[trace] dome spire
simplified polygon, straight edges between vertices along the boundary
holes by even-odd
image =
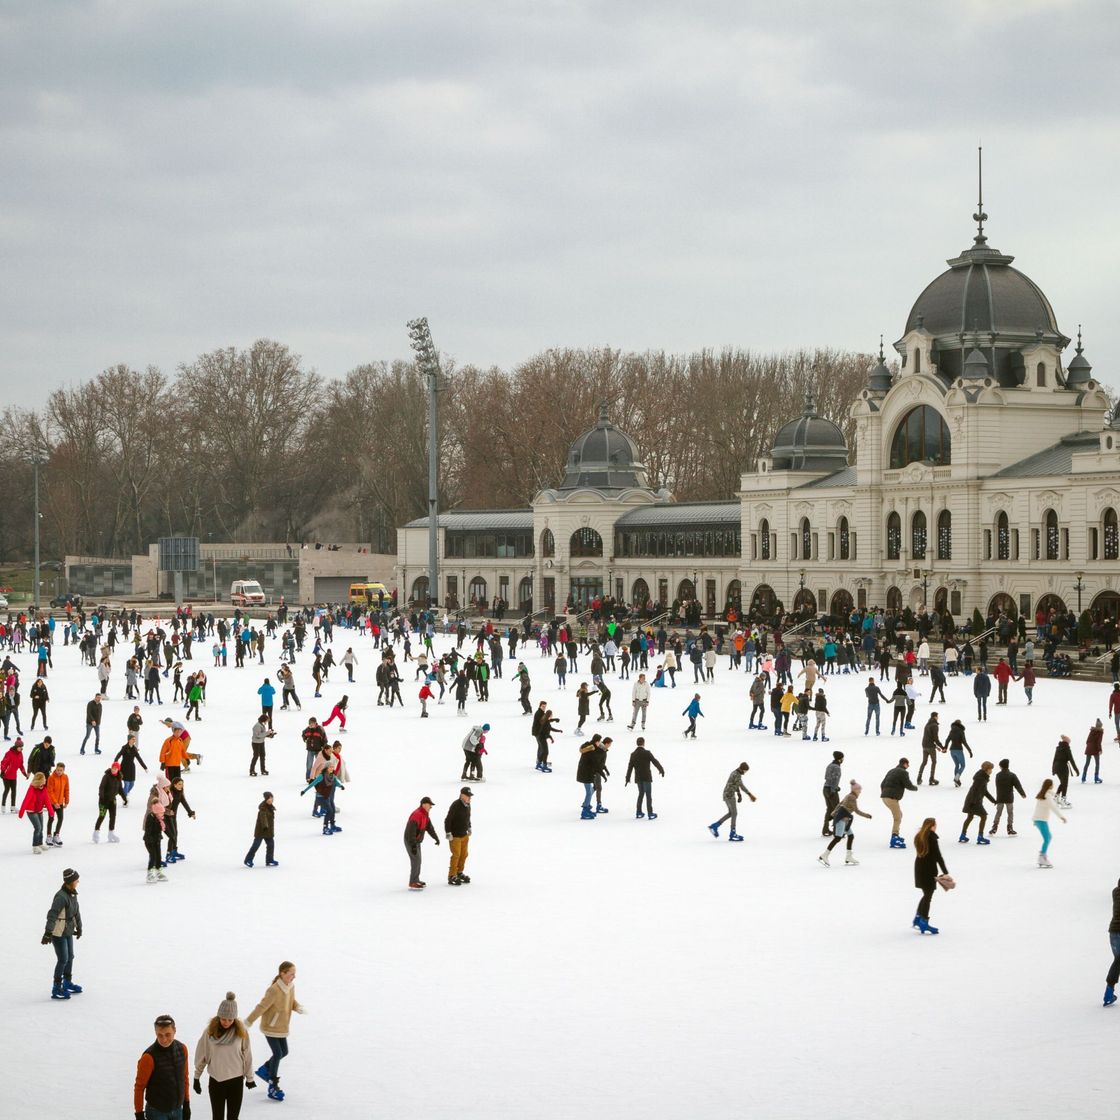
[[[803,414],[805,418],[815,418],[817,415],[812,388],[811,387],[806,390],[805,397],[804,410]]]
[[[982,146],[978,146],[978,208],[972,219],[977,222],[977,233],[974,239],[974,244],[978,247],[985,247],[987,242],[983,227],[984,223],[989,217],[983,210],[982,191]]]
[[[890,390],[892,383],[892,377],[889,369],[886,364],[883,342],[883,336],[881,333],[880,337],[878,365],[874,367],[870,375],[868,387],[871,392],[886,392]]]
[[[609,424],[608,405],[606,401],[601,401],[599,404],[599,409],[597,426],[604,427]]]
[[[1078,324],[1077,344],[1075,357],[1071,360],[1067,369],[1067,385],[1072,388],[1079,388],[1083,386],[1092,378],[1092,367],[1083,352],[1081,324]]]
[[[885,359],[884,351],[883,338],[883,334],[880,335],[879,354],[879,358],[880,364],[884,363]]]

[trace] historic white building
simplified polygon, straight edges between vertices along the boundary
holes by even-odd
[[[1113,429],[1106,393],[1095,380],[1079,341],[1070,363],[1062,361],[1069,344],[1044,293],[1002,253],[988,246],[980,213],[974,242],[920,293],[895,346],[902,364],[893,375],[882,355],[851,409],[856,447],[849,449],[838,426],[816,415],[811,394],[801,415],[777,432],[771,451],[743,476],[738,501],[677,504],[665,490],[651,490],[637,446],[601,412],[598,423],[572,445],[561,485],[541,491],[526,509],[440,515],[441,596],[451,603],[502,597],[516,610],[532,601],[539,608],[588,603],[596,594],[665,603],[698,596],[707,616],[723,612],[730,603],[772,609],[776,601],[844,615],[854,606],[938,606],[956,615],[1001,604],[1032,616],[1040,606],[1120,608],[1120,418]],[[398,533],[398,581],[406,595],[419,598],[427,592],[427,520],[419,519]]]

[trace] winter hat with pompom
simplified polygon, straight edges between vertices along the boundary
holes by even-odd
[[[219,1005],[216,1016],[220,1019],[225,1019],[234,1020],[239,1018],[235,993],[231,992],[227,992],[226,997]]]

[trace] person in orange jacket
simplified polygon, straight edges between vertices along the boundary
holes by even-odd
[[[181,723],[171,723],[172,734],[162,745],[159,757],[160,765],[165,769],[166,775],[171,782],[178,778],[183,770],[189,771],[190,761],[201,761],[202,755],[190,751],[191,735]]]
[[[47,849],[44,840],[43,815],[45,811],[51,819],[54,815],[54,810],[46,790],[46,777],[41,773],[37,772],[32,775],[31,781],[17,815],[22,818],[26,813],[33,827],[33,840],[32,851],[36,854],[41,854]]]
[[[58,762],[47,779],[46,790],[54,811],[54,819],[53,836],[49,825],[46,831],[45,841],[47,846],[62,846],[59,834],[63,823],[65,810],[68,806],[70,794],[69,780],[64,762]]]

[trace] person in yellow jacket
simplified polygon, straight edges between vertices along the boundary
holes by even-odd
[[[284,961],[279,965],[277,975],[260,1001],[246,1020],[246,1025],[251,1025],[260,1018],[261,1030],[271,1050],[271,1058],[256,1070],[256,1075],[269,1082],[268,1097],[281,1102],[286,1094],[279,1088],[279,1067],[281,1060],[288,1055],[288,1037],[292,1012],[305,1014],[306,1010],[295,997],[294,982],[297,968],[291,961]]]
[[[792,685],[789,685],[781,698],[780,704],[780,708],[782,716],[782,735],[788,738],[791,734],[789,727],[791,715],[796,706],[797,698],[794,693]]]
[[[59,836],[64,817],[64,812],[69,803],[70,791],[69,781],[65,767],[65,763],[59,762],[48,776],[46,786],[47,792],[54,809],[54,815],[53,836],[49,827],[45,838],[47,846],[63,846]]]

